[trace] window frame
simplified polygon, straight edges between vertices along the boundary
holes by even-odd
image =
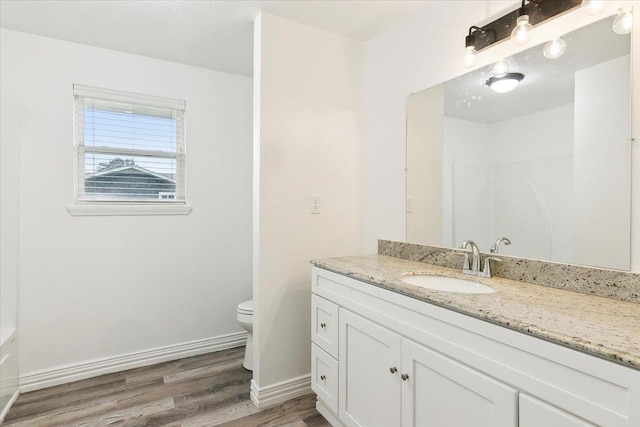
[[[163,215],[186,214],[190,213],[191,207],[187,205],[186,192],[186,122],[185,118],[186,102],[181,100],[74,84],[73,89],[73,100],[74,124],[73,135],[74,157],[74,202],[66,207],[70,215]],[[84,104],[86,99],[102,101],[109,101],[147,107],[174,110],[179,119],[178,128],[180,133],[177,138],[175,151],[152,150],[124,147],[94,146],[84,146]],[[85,180],[85,156],[87,152],[91,153],[113,155],[161,158],[175,159],[176,165],[176,181],[175,198],[171,199],[161,198],[145,200],[126,199],[118,200],[97,200],[83,199]]]

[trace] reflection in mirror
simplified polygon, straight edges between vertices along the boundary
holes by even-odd
[[[563,36],[567,49],[558,59],[547,59],[543,54],[544,45],[535,46],[505,60],[511,72],[525,75],[514,89],[505,93],[496,93],[485,84],[492,76],[492,66],[479,69],[435,87],[410,96],[407,101],[407,242],[455,248],[464,239],[474,240],[486,253],[498,237],[507,237],[513,244],[500,246],[500,253],[522,257],[628,270],[630,266],[630,190],[631,183],[630,36],[612,32],[612,18],[607,18]]]

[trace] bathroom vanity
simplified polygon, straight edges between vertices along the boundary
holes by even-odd
[[[312,261],[312,387],[318,396],[317,408],[334,426],[389,427],[404,426],[469,427],[575,427],[579,426],[640,427],[640,277],[630,251],[633,242],[631,191],[631,105],[633,59],[630,35],[612,29],[613,11],[591,20],[578,8],[536,28],[541,37],[526,50],[503,44],[500,54],[486,51],[484,66],[407,97],[406,113],[406,242],[379,242],[378,255]],[[452,248],[471,237],[486,249],[502,235],[513,242],[491,267],[495,277],[487,279],[462,275],[464,253]],[[465,292],[429,289],[401,280],[408,274],[471,280],[495,292],[474,294]],[[516,91],[491,91],[487,86],[506,69],[521,76]],[[545,55],[542,39],[555,40],[560,33],[569,48],[562,58]],[[478,247],[471,252],[474,260],[467,270],[480,274]]]
[[[640,305],[503,278],[470,278],[453,269],[384,255],[325,259],[312,262],[312,388],[318,396],[317,409],[335,426],[389,427],[400,426],[572,427],[579,426],[640,427]],[[469,279],[493,288],[494,293],[474,294],[430,290],[402,282],[400,278],[408,273]]]

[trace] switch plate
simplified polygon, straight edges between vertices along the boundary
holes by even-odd
[[[318,194],[310,194],[310,200],[309,213],[312,214],[320,214],[321,210],[320,209],[320,195]]]
[[[407,199],[407,213],[413,213],[414,207],[413,198],[412,196],[408,196]]]

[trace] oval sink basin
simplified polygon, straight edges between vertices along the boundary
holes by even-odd
[[[475,294],[492,293],[496,291],[493,288],[476,282],[462,279],[447,277],[427,275],[407,275],[399,278],[399,280],[412,285],[424,288],[440,291],[460,293],[470,293]]]

